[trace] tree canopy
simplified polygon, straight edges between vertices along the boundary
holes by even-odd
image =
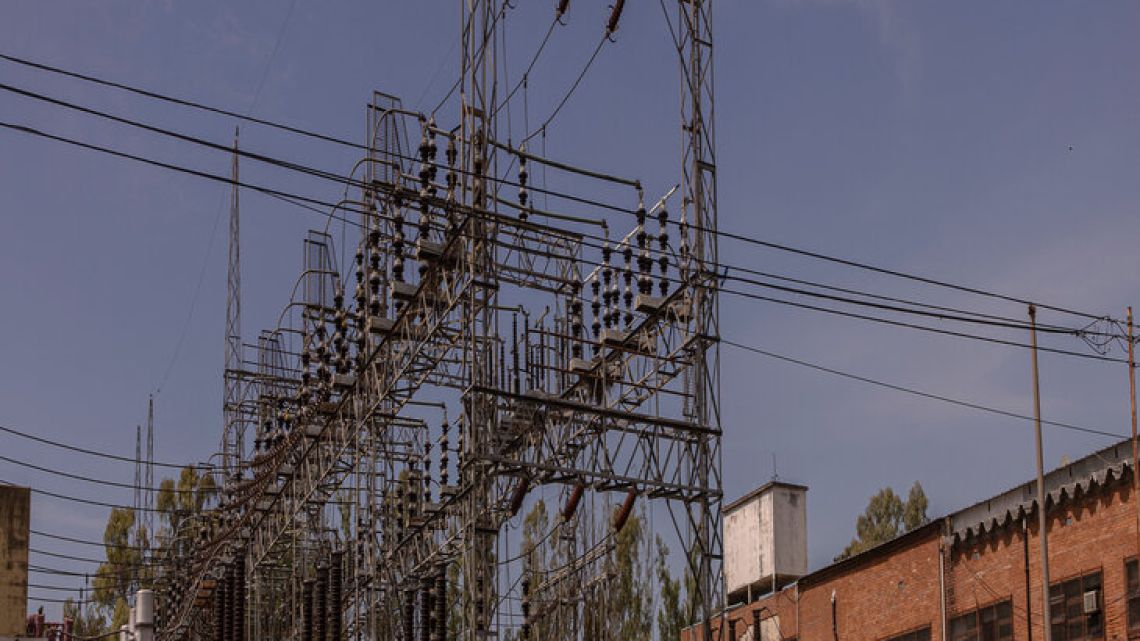
[[[930,520],[927,514],[928,501],[920,483],[916,481],[910,490],[905,502],[889,487],[883,488],[871,498],[863,514],[859,516],[856,522],[856,536],[835,560],[838,561],[860,553],[890,540],[904,533],[926,524]]]

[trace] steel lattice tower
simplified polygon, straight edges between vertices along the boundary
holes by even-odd
[[[696,587],[693,598],[709,639],[712,619],[723,606],[717,281],[718,265],[710,2],[679,0],[676,40],[682,72],[683,141],[680,219],[671,221],[666,207],[675,188],[647,207],[641,182],[552,161],[498,139],[495,41],[500,6],[490,0],[463,0],[459,123],[451,129],[436,126],[435,115],[406,110],[397,98],[376,92],[368,109],[367,152],[346,180],[358,193],[339,202],[333,212],[353,217],[354,260],[342,266],[328,226],[305,237],[301,275],[277,327],[262,331],[253,347],[240,343],[237,144],[233,163],[226,347],[225,488],[217,507],[186,529],[198,544],[169,565],[185,569],[161,581],[162,639],[339,641],[343,638],[409,641],[488,641],[516,627],[524,637],[539,626],[554,641],[605,641],[615,540],[638,500],[665,502],[687,550]],[[612,217],[572,216],[535,207],[527,172],[538,166],[622,188],[630,209]],[[560,507],[541,544],[558,566],[537,574],[502,549],[513,518],[538,490],[556,495]],[[247,427],[257,432],[251,449],[240,438]]]

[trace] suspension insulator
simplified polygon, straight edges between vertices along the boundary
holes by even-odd
[[[316,579],[314,591],[314,598],[315,606],[313,616],[313,633],[315,641],[326,641],[326,626],[328,614],[328,567],[319,564],[316,571]]]
[[[329,607],[328,641],[343,641],[343,629],[341,613],[343,605],[344,567],[344,553],[341,549],[332,553],[332,560],[330,568]]]
[[[432,619],[433,611],[431,581],[421,583],[420,592],[420,612],[419,641],[430,641],[432,634],[431,617]]]
[[[415,593],[413,589],[406,589],[404,595],[405,601],[404,605],[403,628],[403,641],[415,641],[414,636]]]
[[[234,625],[234,597],[236,590],[235,580],[233,568],[229,567],[224,576],[225,592],[223,616],[223,624],[222,637],[223,641],[235,641],[233,637]]]
[[[447,571],[445,563],[441,563],[437,566],[435,580],[437,598],[435,598],[436,614],[434,621],[436,628],[436,636],[439,641],[443,641],[447,638],[448,620],[447,622],[448,606],[447,581]]]
[[[233,641],[244,641],[245,621],[245,559],[243,554],[239,552],[236,561],[234,573],[235,575],[235,589],[233,597],[234,606],[233,623],[233,630],[232,635]]]
[[[303,581],[302,598],[302,619],[301,623],[302,641],[315,641],[314,636],[313,622],[314,606],[314,582],[311,578]]]
[[[424,463],[423,488],[423,501],[425,505],[431,503],[431,452],[431,444],[430,442],[425,445],[425,452],[423,457]]]
[[[213,595],[214,603],[214,633],[213,637],[215,641],[223,641],[225,626],[225,588],[224,581],[216,581]],[[205,529],[201,534],[206,535]]]
[[[591,282],[592,298],[591,303],[592,321],[591,328],[594,339],[599,338],[601,323],[600,319],[601,309],[601,303],[599,298],[600,284],[599,280],[595,277]]]

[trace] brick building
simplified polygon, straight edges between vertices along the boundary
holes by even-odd
[[[712,625],[714,631],[725,624],[731,641],[1043,641],[1036,486],[1035,480],[953,513],[860,554],[796,578],[773,566],[766,569],[770,578],[754,574],[741,581],[741,561],[741,550],[750,548],[735,540],[733,520],[740,501],[726,506],[726,577],[737,576],[729,580],[730,606]],[[1048,473],[1045,478],[1050,560],[1052,641],[1123,641],[1140,637],[1140,573],[1136,561],[1140,538],[1137,527],[1137,498],[1133,490],[1131,443],[1124,441]],[[682,631],[682,641],[700,639],[701,625]],[[801,540],[775,540],[760,545],[806,545]],[[799,487],[769,484],[760,490],[771,493]]]

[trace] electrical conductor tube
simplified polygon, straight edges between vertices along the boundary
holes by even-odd
[[[578,506],[584,492],[585,486],[580,483],[573,488],[561,513],[563,521],[568,521],[573,518]]]
[[[632,511],[636,497],[636,491],[631,489],[628,493],[622,505],[615,511],[612,524],[614,528],[615,533],[620,532],[625,526]]]
[[[607,22],[606,29],[606,35],[609,36],[617,30],[619,21],[625,4],[624,0],[615,0],[612,10]]]
[[[516,516],[521,507],[524,500],[529,489],[529,479],[525,478],[521,478],[516,486],[511,499],[509,510],[512,517]]]

